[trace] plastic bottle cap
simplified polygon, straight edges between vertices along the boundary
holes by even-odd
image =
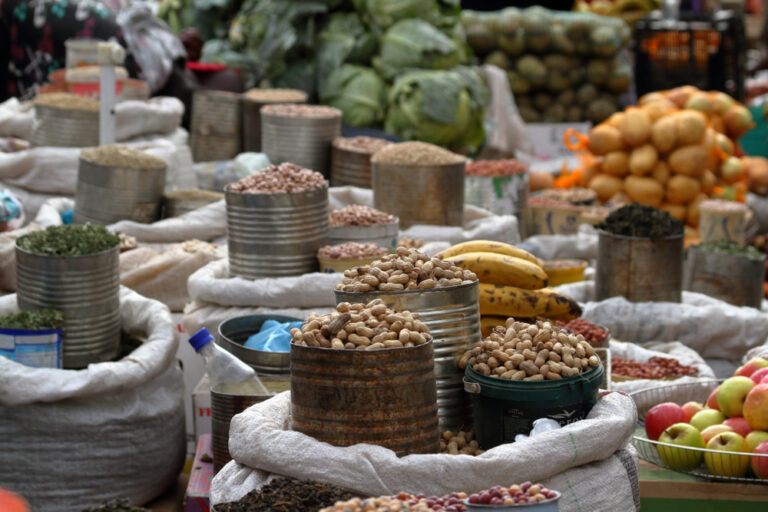
[[[189,337],[189,342],[195,350],[197,352],[208,343],[215,339],[207,329],[208,328],[202,328],[190,338]]]

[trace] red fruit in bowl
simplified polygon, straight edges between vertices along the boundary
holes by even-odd
[[[757,455],[751,457],[751,464],[752,470],[758,478],[764,479],[768,479],[768,441],[764,441],[755,448],[753,453]]]
[[[647,436],[650,440],[656,441],[664,430],[676,423],[687,423],[686,415],[681,406],[671,402],[667,402],[654,406],[647,414],[645,420],[645,428]]]
[[[768,367],[766,367],[758,370],[753,373],[749,376],[755,383],[756,384],[760,384],[762,380],[763,380],[768,377]]]
[[[682,408],[686,415],[686,422],[690,422],[690,420],[696,413],[700,411],[704,408],[703,404],[694,401],[690,401],[683,405]]]
[[[720,388],[718,385],[717,389],[716,387],[709,396],[706,403],[707,407],[712,408],[710,409],[720,410],[717,401],[717,394]]]
[[[749,424],[743,417],[731,417],[722,422],[723,424],[731,427],[733,431],[746,438],[749,433],[754,430]]]

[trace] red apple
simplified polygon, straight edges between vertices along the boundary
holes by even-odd
[[[761,383],[753,388],[748,394],[744,402],[743,411],[743,416],[752,428],[756,430],[768,430],[768,384]]]
[[[652,440],[656,441],[664,430],[676,423],[686,423],[686,416],[682,408],[678,404],[667,402],[654,406],[647,414],[645,420],[645,426],[647,437]]]
[[[710,426],[704,429],[701,433],[705,443],[707,443],[715,436],[720,434],[724,432],[732,432],[733,430],[730,426],[719,424]]]
[[[696,413],[704,409],[704,405],[698,402],[690,401],[683,405],[682,409],[686,415],[686,421],[690,423],[690,420]]]
[[[768,377],[768,367],[764,368],[762,368],[754,372],[750,377],[756,384],[762,383],[760,382]]]
[[[733,376],[742,376],[749,377],[755,372],[760,369],[768,367],[768,360],[760,357],[752,359],[737,369]]]
[[[768,479],[768,441],[764,441],[756,447],[753,451],[754,454],[758,454],[761,456],[751,456],[751,466],[753,471],[758,478],[764,479]]]
[[[707,407],[714,409],[719,411],[719,407],[717,403],[717,394],[720,388],[719,386],[713,390],[709,396],[706,402]]]
[[[754,430],[749,424],[743,417],[733,417],[725,420],[723,424],[731,427],[733,431],[746,438],[747,435]]]
[[[745,399],[755,384],[750,378],[743,376],[736,376],[725,380],[720,386],[717,396],[717,400],[720,411],[728,417],[743,416],[742,411]],[[766,416],[768,416],[767,410]]]

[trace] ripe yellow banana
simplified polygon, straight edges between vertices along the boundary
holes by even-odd
[[[495,316],[485,315],[481,317],[481,332],[483,337],[489,336],[492,329],[498,326],[506,327],[506,316]]]
[[[455,245],[437,254],[438,258],[444,259],[468,253],[483,252],[487,252],[500,254],[525,260],[535,264],[540,267],[544,267],[542,263],[537,257],[526,251],[505,243],[485,240],[474,240]]]
[[[479,283],[479,307],[481,315],[496,315],[519,318],[533,318],[540,317],[551,318],[564,321],[579,317],[582,310],[576,301],[549,288],[534,290],[523,289],[517,287]]]
[[[450,257],[443,258],[462,268],[474,272],[481,283],[486,283],[515,286],[528,289],[538,289],[548,286],[548,276],[542,268],[526,260],[495,253],[485,252],[473,252]]]

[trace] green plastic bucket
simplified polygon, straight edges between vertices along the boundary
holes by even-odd
[[[518,434],[529,434],[533,426],[533,421],[539,418],[551,418],[564,425],[584,419],[596,402],[599,388],[602,382],[604,371],[602,364],[583,374],[559,380],[531,381],[514,381],[486,376],[477,372],[468,365],[464,379],[465,391],[471,395],[476,438],[480,446],[486,450],[501,444],[514,442],[514,437]]]

